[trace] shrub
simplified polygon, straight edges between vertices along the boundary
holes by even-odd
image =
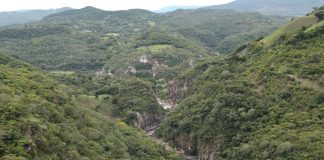
[[[317,104],[321,104],[324,103],[324,92],[321,92],[317,94],[316,99]]]
[[[315,13],[316,18],[317,17],[321,20],[323,20],[324,18],[324,10],[321,10]]]
[[[289,142],[284,142],[280,144],[277,148],[277,152],[280,154],[286,153],[292,150],[293,149],[293,145]]]

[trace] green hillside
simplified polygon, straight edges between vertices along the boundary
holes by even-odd
[[[308,25],[298,29],[287,29],[290,34],[273,41],[271,46],[262,44],[269,38],[249,43],[249,45],[240,47],[236,52],[228,56],[222,56],[201,64],[177,78],[178,84],[187,84],[188,89],[178,101],[178,107],[168,113],[159,131],[160,136],[175,146],[182,148],[187,153],[198,156],[202,159],[323,159],[324,111],[323,91],[324,55],[324,28],[321,21],[312,22],[312,26]],[[305,19],[314,19],[313,14],[293,21],[282,28],[296,26],[296,22],[305,21]],[[307,30],[314,25],[319,27]]]
[[[254,40],[262,36],[268,35],[269,33],[277,28],[277,25],[280,25],[286,20],[281,17],[270,16],[266,16],[256,13],[251,13],[247,12],[243,13],[232,10],[205,9],[200,9],[196,10],[181,10],[173,12],[166,14],[167,18],[163,24],[172,27],[169,29],[179,32],[184,35],[184,36],[193,40],[201,42],[201,43],[214,51],[222,53],[227,53],[231,51],[239,45],[244,43],[248,41]]]
[[[161,57],[161,52],[166,53],[177,59],[171,66],[179,66],[189,61],[188,57],[197,56],[201,55],[205,57],[208,55],[214,55],[219,53],[228,53],[241,44],[246,42],[268,34],[280,25],[285,22],[284,18],[268,16],[264,16],[256,13],[244,13],[232,11],[212,10],[192,10],[163,14],[158,14],[143,10],[138,9],[122,11],[104,11],[91,7],[87,7],[79,10],[71,10],[51,15],[38,22],[12,27],[0,29],[0,51],[7,53],[15,57],[28,62],[35,66],[46,70],[55,71],[61,71],[94,72],[102,70],[104,67],[108,69],[124,72],[129,66],[121,63],[120,61],[135,61],[141,57],[138,55],[148,54],[149,50],[145,48],[155,45],[171,45],[172,47],[161,49],[153,54],[158,54],[152,59],[158,59],[157,56]],[[120,64],[116,64],[119,60]]]
[[[301,17],[296,19],[292,19],[291,22],[290,22],[285,25],[281,27],[276,31],[261,41],[262,42],[266,45],[271,45],[276,41],[281,38],[283,38],[286,36],[288,36],[295,33],[301,29],[305,30],[306,33],[306,27],[308,32],[312,30],[323,25],[323,17],[322,17],[319,15],[323,12],[323,8],[319,8],[319,9],[310,14],[308,14],[308,16]]]
[[[197,160],[217,160],[221,159],[236,160],[272,159],[285,160],[313,160],[324,159],[324,42],[324,8],[320,7],[305,16],[289,20],[278,16],[267,16],[256,13],[217,9],[178,10],[174,12],[159,14],[139,9],[120,11],[106,11],[91,7],[81,9],[71,10],[48,16],[37,22],[0,28],[0,54],[0,68],[0,160],[23,159],[94,160]],[[246,4],[257,1],[245,0]]]
[[[51,76],[24,63],[15,60],[1,53],[0,58],[0,100],[1,104],[0,111],[0,155],[1,159],[103,159],[140,159],[144,160],[153,159],[178,159],[176,155],[172,155],[156,144],[141,132],[139,130],[129,127],[124,122],[116,122],[104,115],[94,110],[98,100],[92,101],[87,98],[75,94],[72,88],[56,80]]]

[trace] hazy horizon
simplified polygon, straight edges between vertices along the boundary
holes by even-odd
[[[10,11],[33,10],[38,9],[42,10],[53,9],[68,7],[78,9],[88,6],[90,6],[105,10],[115,10],[138,9],[144,9],[152,11],[171,6],[206,6],[224,4],[234,1],[235,0],[202,0],[198,1],[194,0],[158,0],[154,1],[150,0],[139,0],[135,1],[129,0],[121,0],[117,1],[109,0],[27,0],[29,1],[23,0],[10,0],[2,3],[0,7],[0,12]]]

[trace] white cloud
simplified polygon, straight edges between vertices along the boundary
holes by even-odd
[[[139,8],[151,10],[156,10],[168,6],[180,5],[195,6],[201,6],[221,4],[227,3],[234,0],[0,0],[0,11],[24,10],[25,9],[42,9],[57,8],[64,7],[81,8],[87,6],[92,6],[106,10],[119,10],[135,8]]]

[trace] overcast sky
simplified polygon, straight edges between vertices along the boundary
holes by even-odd
[[[92,6],[106,10],[122,10],[127,9],[138,8],[152,10],[157,10],[169,6],[176,6],[180,5],[191,6],[201,6],[221,4],[227,3],[234,0],[0,0],[0,11],[12,11],[16,10],[35,9],[42,9],[59,8],[63,7],[80,8],[87,6]]]

